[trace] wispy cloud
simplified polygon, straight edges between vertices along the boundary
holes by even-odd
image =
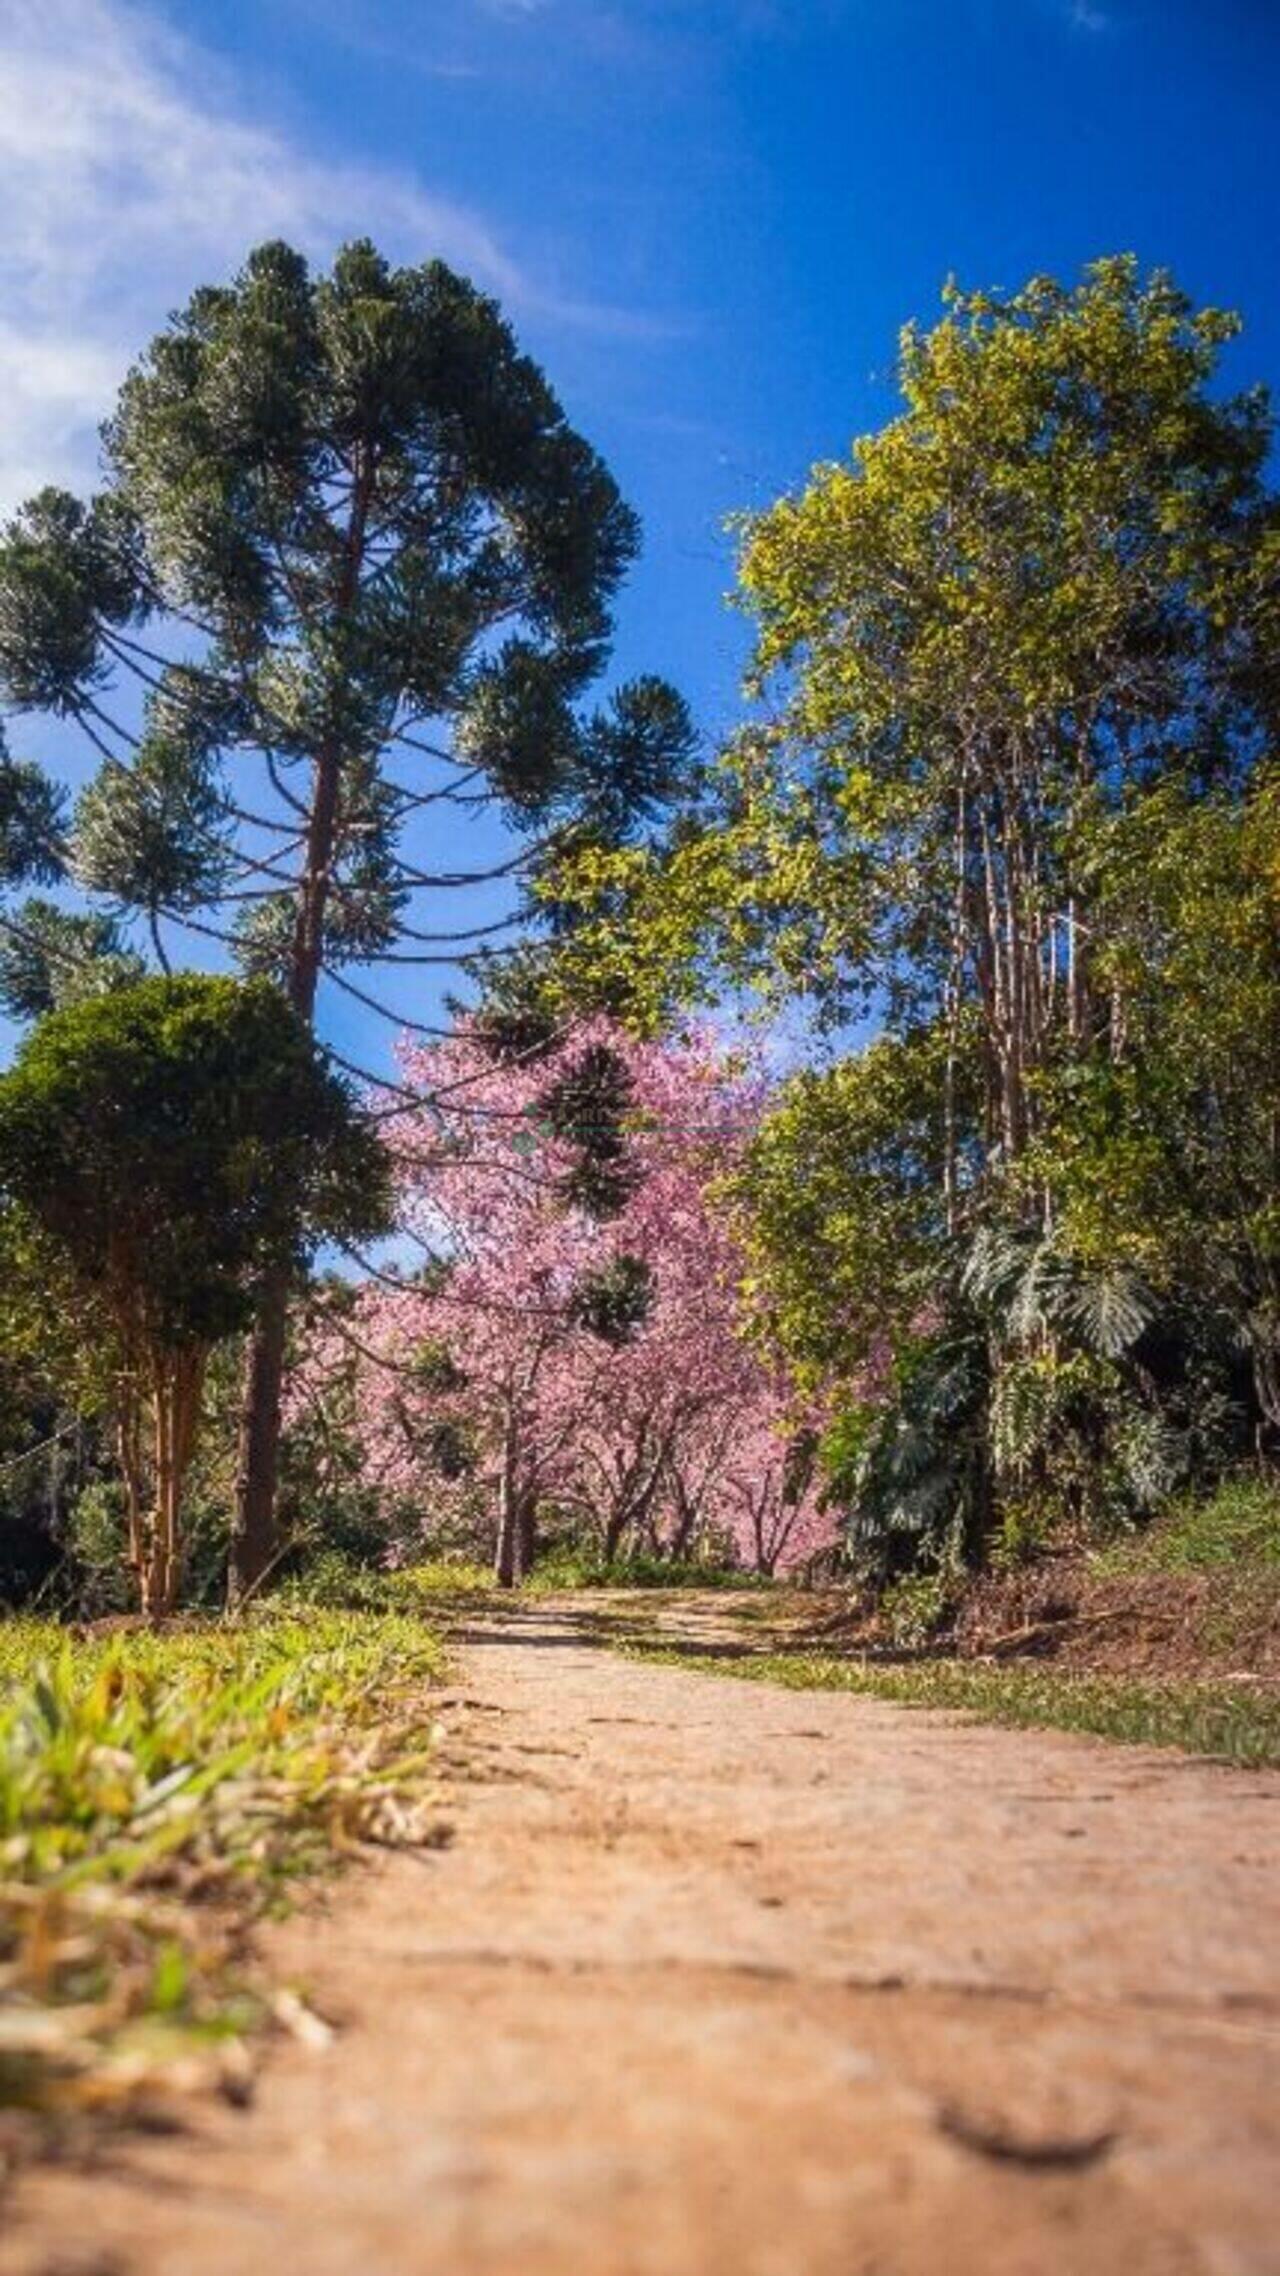
[[[1069,0],[1068,18],[1074,29],[1090,33],[1100,33],[1111,29],[1112,19],[1110,14],[1094,0]]]
[[[0,378],[5,414],[0,430],[0,507],[8,507],[42,481],[83,479],[91,465],[96,429],[131,354],[196,283],[225,274],[254,242],[282,235],[319,258],[350,234],[368,233],[401,259],[439,254],[473,275],[516,312],[609,331],[644,334],[646,320],[559,294],[529,273],[483,216],[391,170],[337,162],[303,149],[292,136],[250,113],[242,91],[212,59],[143,11],[115,0],[5,0],[0,17]]]

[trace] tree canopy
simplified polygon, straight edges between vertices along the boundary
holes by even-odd
[[[740,1185],[760,1300],[806,1378],[838,1385],[864,1420],[835,1432],[842,1491],[900,1512],[917,1542],[980,1541],[1012,1494],[1071,1474],[1067,1439],[1140,1497],[1257,1429],[1274,1444],[1280,1001],[1275,853],[1277,508],[1266,477],[1273,422],[1264,393],[1223,394],[1218,367],[1236,319],[1194,307],[1167,276],[1114,257],[1068,287],[1042,276],[1012,294],[948,292],[941,323],[902,335],[900,414],[741,528],[741,601],[755,622],[754,716],[712,765],[662,845],[589,852],[562,865],[553,890],[569,913],[563,986],[605,990],[637,976],[640,1018],[728,984],[804,1008],[827,1039],[828,1064],[798,1076],[761,1132]],[[1250,1352],[1253,1390],[1241,1391],[1232,1343]]]
[[[508,1584],[529,1571],[541,1511],[574,1512],[610,1562],[624,1546],[688,1555],[710,1539],[761,1570],[801,1561],[828,1537],[811,1475],[789,1470],[787,1456],[805,1416],[784,1371],[748,1344],[740,1286],[744,1264],[713,1188],[757,1122],[762,1092],[704,1038],[642,1042],[601,1018],[571,1024],[536,1051],[498,1049],[485,1026],[463,1024],[449,1042],[405,1052],[403,1074],[436,1109],[402,1115],[389,1127],[403,1231],[425,1257],[425,1267],[318,1306],[292,1397],[300,1417],[353,1376],[352,1426],[401,1540],[440,1522],[441,1505],[482,1492],[495,1510],[497,1573]]]
[[[341,1079],[325,1066],[305,1028],[271,983],[187,976],[153,979],[52,1013],[22,1043],[14,1067],[0,1079],[0,1193],[44,1241],[34,1260],[79,1305],[109,1347],[121,1456],[134,1501],[134,1553],[148,1610],[168,1610],[176,1587],[181,1486],[198,1419],[203,1365],[212,1346],[247,1325],[263,1278],[328,1237],[368,1235],[387,1223],[387,1177],[381,1146]],[[140,1424],[149,1408],[155,1443],[144,1447]]]

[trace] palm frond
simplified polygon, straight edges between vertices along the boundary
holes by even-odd
[[[1065,1320],[1079,1333],[1088,1348],[1108,1358],[1119,1359],[1136,1344],[1158,1313],[1160,1302],[1139,1273],[1126,1263],[1121,1262],[1087,1273],[1077,1271],[1065,1307]]]

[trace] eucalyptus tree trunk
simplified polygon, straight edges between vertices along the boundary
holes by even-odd
[[[116,1440],[127,1494],[129,1557],[144,1618],[157,1623],[177,1609],[183,1562],[181,1518],[183,1492],[194,1446],[208,1353],[203,1345],[154,1352],[147,1368],[150,1392],[143,1393],[136,1378],[122,1401]],[[149,1414],[149,1432],[143,1428]]]

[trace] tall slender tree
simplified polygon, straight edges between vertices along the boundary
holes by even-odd
[[[1274,426],[1262,391],[1224,398],[1214,384],[1235,317],[1192,305],[1164,272],[1144,277],[1131,256],[1096,261],[1074,287],[1040,276],[1012,295],[949,291],[941,323],[903,332],[899,415],[743,527],[742,596],[758,630],[750,694],[771,693],[775,710],[734,741],[708,777],[702,809],[681,817],[669,845],[580,858],[556,880],[560,899],[602,916],[596,940],[580,925],[574,953],[600,986],[627,956],[649,972],[649,992],[711,950],[721,967],[817,1005],[832,1021],[871,1011],[900,1033],[936,1021],[950,1040],[946,1086],[957,1106],[963,1049],[975,1036],[983,1080],[983,1138],[1005,1163],[1020,1157],[1037,1131],[1037,1078],[1058,1049],[1112,1048],[1114,1001],[1099,985],[1089,868],[1095,823],[1174,775],[1196,788],[1245,780],[1264,747],[1276,676],[1258,594],[1273,608],[1276,507],[1265,477]],[[951,1116],[945,1171],[954,1220],[961,1117]]]
[[[313,1021],[322,980],[380,1011],[346,970],[382,958],[443,965],[514,919],[432,931],[417,921],[414,895],[518,878],[564,831],[614,845],[663,805],[690,753],[688,715],[664,683],[644,678],[587,715],[582,698],[607,659],[611,601],[637,545],[637,526],[600,459],[579,435],[491,302],[441,263],[395,270],[367,243],[353,244],[319,277],[284,244],[260,247],[230,286],[199,290],[130,373],[104,435],[105,487],[89,505],[46,491],[11,523],[0,551],[0,688],[10,705],[74,719],[100,753],[101,767],[76,812],[67,858],[74,877],[115,912],[144,917],[161,962],[175,923],[229,942],[248,968],[276,975],[298,1013]],[[271,1561],[288,1275],[269,1280],[247,1353],[232,1591],[252,1586]],[[453,842],[486,809],[523,835],[508,853],[476,863]],[[111,694],[130,682],[139,691],[129,715]]]

